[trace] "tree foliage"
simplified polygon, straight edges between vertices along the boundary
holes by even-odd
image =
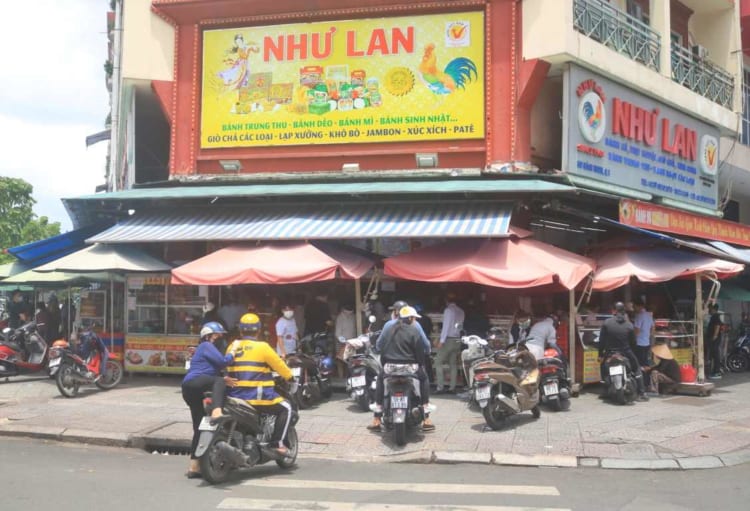
[[[50,223],[46,216],[37,217],[32,208],[35,202],[32,196],[33,189],[32,185],[20,178],[0,177],[0,248],[8,248],[43,239],[56,235],[60,233],[60,226],[59,222]],[[0,263],[11,262],[14,258],[8,254],[0,253]]]

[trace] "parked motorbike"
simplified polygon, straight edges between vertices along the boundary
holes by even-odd
[[[738,337],[733,348],[726,358],[726,366],[733,372],[743,372],[750,368],[750,332],[747,328],[743,334]]]
[[[346,344],[344,351],[343,358],[347,363],[348,375],[346,390],[354,401],[355,400],[362,411],[370,411],[369,405],[375,401],[376,382],[378,374],[383,370],[378,356],[372,350],[372,340],[378,337],[379,332],[370,332],[351,339],[340,338],[339,341]]]
[[[330,335],[326,333],[308,334],[300,340],[300,348],[297,352],[286,357],[286,363],[290,368],[298,386],[295,398],[300,409],[307,409],[313,404],[329,398],[332,394],[331,380],[335,367],[330,347]]]
[[[626,404],[634,401],[637,395],[637,383],[628,357],[617,351],[605,354],[603,366],[603,373],[605,380],[605,395],[613,399],[620,404]]]
[[[211,402],[210,391],[204,400],[206,415],[199,426],[200,434],[198,445],[194,454],[199,460],[202,477],[210,483],[217,484],[226,481],[232,470],[251,467],[274,460],[281,469],[289,469],[295,464],[298,452],[298,439],[295,427],[299,417],[296,404],[283,381],[277,378],[275,382],[277,391],[289,401],[292,406],[290,424],[284,444],[288,450],[287,455],[282,457],[268,445],[274,429],[276,416],[263,414],[243,400],[227,396],[223,409],[225,417],[217,421],[212,421],[208,408]]]
[[[400,446],[405,445],[407,430],[419,427],[424,420],[424,411],[422,405],[418,372],[419,364],[401,364],[385,363],[384,368],[384,397],[382,422],[387,430],[393,430],[395,443]]]
[[[108,390],[114,388],[121,382],[123,375],[123,364],[109,352],[103,342],[94,331],[85,331],[79,335],[79,344],[75,349],[66,341],[62,340],[54,342],[49,364],[50,372],[54,371],[58,389],[64,397],[72,398],[78,394],[80,386],[94,384],[102,390]]]
[[[492,360],[493,351],[489,345],[488,341],[476,335],[462,336],[462,344],[467,347],[461,353],[462,367],[465,380],[469,386],[474,380],[474,365],[482,361]],[[470,391],[469,401],[474,401],[474,392]]]
[[[47,367],[48,345],[38,332],[36,323],[32,321],[14,330],[6,327],[2,332],[2,338],[0,342],[0,377],[8,377],[38,372],[43,370]]]
[[[545,349],[543,358],[538,360],[540,376],[539,384],[541,401],[548,404],[557,411],[566,410],[570,408],[570,381],[567,376],[566,364],[559,348],[555,346]]]
[[[535,418],[539,418],[541,413],[539,406],[539,371],[536,359],[526,348],[522,343],[507,351],[501,350],[496,351],[491,359],[477,362],[473,365],[474,377],[473,386],[475,399],[481,408],[487,425],[494,430],[502,428],[508,417],[529,410]]]

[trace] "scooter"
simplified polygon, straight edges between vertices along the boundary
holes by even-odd
[[[378,356],[374,354],[371,347],[372,339],[377,337],[380,332],[370,332],[351,339],[340,338],[338,341],[346,344],[342,358],[347,362],[348,375],[346,390],[354,401],[355,400],[362,411],[370,411],[369,404],[375,401],[375,396],[377,376],[383,370]]]
[[[95,332],[86,330],[79,335],[80,343],[77,350],[73,349],[67,341],[61,340],[55,342],[53,346],[49,364],[51,372],[55,371],[57,388],[63,396],[69,398],[76,397],[81,385],[94,384],[102,390],[109,390],[115,387],[121,382],[123,375],[123,364],[112,355]]]
[[[286,356],[286,361],[298,385],[295,398],[300,409],[305,409],[322,400],[330,398],[332,394],[332,389],[330,379],[336,366],[329,351],[328,346],[330,341],[329,334],[323,333],[306,335],[300,342],[300,351]]]
[[[418,372],[419,364],[401,364],[385,363],[384,368],[384,396],[382,421],[387,430],[393,430],[395,443],[400,446],[405,445],[407,429],[414,429],[420,426],[425,417],[422,405]]]
[[[603,365],[603,372],[606,390],[605,389],[606,396],[612,398],[617,402],[622,405],[630,403],[635,400],[637,393],[637,383],[632,369],[628,357],[616,351],[606,353]]]
[[[540,375],[539,385],[540,389],[540,395],[542,403],[549,404],[554,410],[559,411],[568,410],[570,407],[570,382],[567,376],[566,365],[562,353],[558,347],[554,346],[545,349],[543,358],[538,360]]]
[[[36,323],[32,321],[14,330],[6,327],[2,332],[2,340],[0,340],[0,377],[7,377],[33,373],[41,371],[47,367],[48,345],[38,332]]]
[[[738,337],[732,350],[728,355],[726,359],[726,364],[729,370],[733,372],[743,372],[750,368],[750,332],[747,328],[744,333]]]
[[[211,392],[207,393],[204,402],[206,414],[199,426],[200,435],[198,445],[194,454],[198,458],[203,478],[211,484],[218,484],[226,481],[233,470],[247,468],[273,461],[282,469],[288,469],[295,465],[298,452],[298,439],[295,426],[299,418],[296,402],[280,379],[275,379],[275,385],[277,392],[288,400],[292,406],[289,426],[284,444],[288,450],[287,456],[281,456],[273,449],[268,447],[275,425],[276,416],[263,414],[243,400],[227,396],[223,409],[224,417],[218,420],[211,420],[209,409],[211,402]]]
[[[494,353],[492,359],[475,363],[473,367],[474,375],[473,386],[475,399],[482,410],[487,425],[494,430],[501,429],[509,417],[527,410],[531,411],[534,418],[539,418],[541,414],[539,406],[539,371],[536,359],[526,348],[524,342],[508,351],[499,350]]]
[[[493,351],[489,345],[488,341],[476,335],[461,337],[462,344],[467,347],[461,353],[462,367],[464,375],[464,381],[469,384],[474,381],[474,366],[480,362],[492,360]],[[469,391],[469,402],[474,401],[474,392]]]

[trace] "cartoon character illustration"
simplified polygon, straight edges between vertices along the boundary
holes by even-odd
[[[454,92],[457,88],[464,89],[466,84],[478,78],[477,67],[473,61],[464,57],[459,57],[454,59],[449,62],[443,71],[438,71],[437,66],[437,58],[435,52],[435,45],[431,43],[425,47],[423,56],[418,68],[421,77],[433,93],[442,95]]]
[[[234,45],[231,49],[227,51],[227,55],[224,61],[228,68],[218,73],[218,77],[222,80],[223,85],[226,91],[238,90],[248,85],[251,69],[249,59],[251,53],[259,53],[260,49],[258,45],[254,43],[246,43],[242,34],[237,34],[234,39]]]

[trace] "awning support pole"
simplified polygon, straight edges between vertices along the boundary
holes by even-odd
[[[703,318],[704,320],[701,278],[700,272],[695,275],[695,322],[697,349],[697,377],[698,383],[705,383],[704,351]]]
[[[110,340],[110,352],[114,353],[114,279],[110,273],[110,322],[109,326]]]
[[[361,286],[361,282],[360,278],[356,278],[354,282],[355,302],[355,311],[356,331],[361,334],[362,331],[362,307]]]
[[[575,299],[575,289],[569,289],[569,308],[568,333],[569,339],[568,343],[570,355],[569,360],[571,386],[576,384],[576,340],[575,338],[577,310]]]

